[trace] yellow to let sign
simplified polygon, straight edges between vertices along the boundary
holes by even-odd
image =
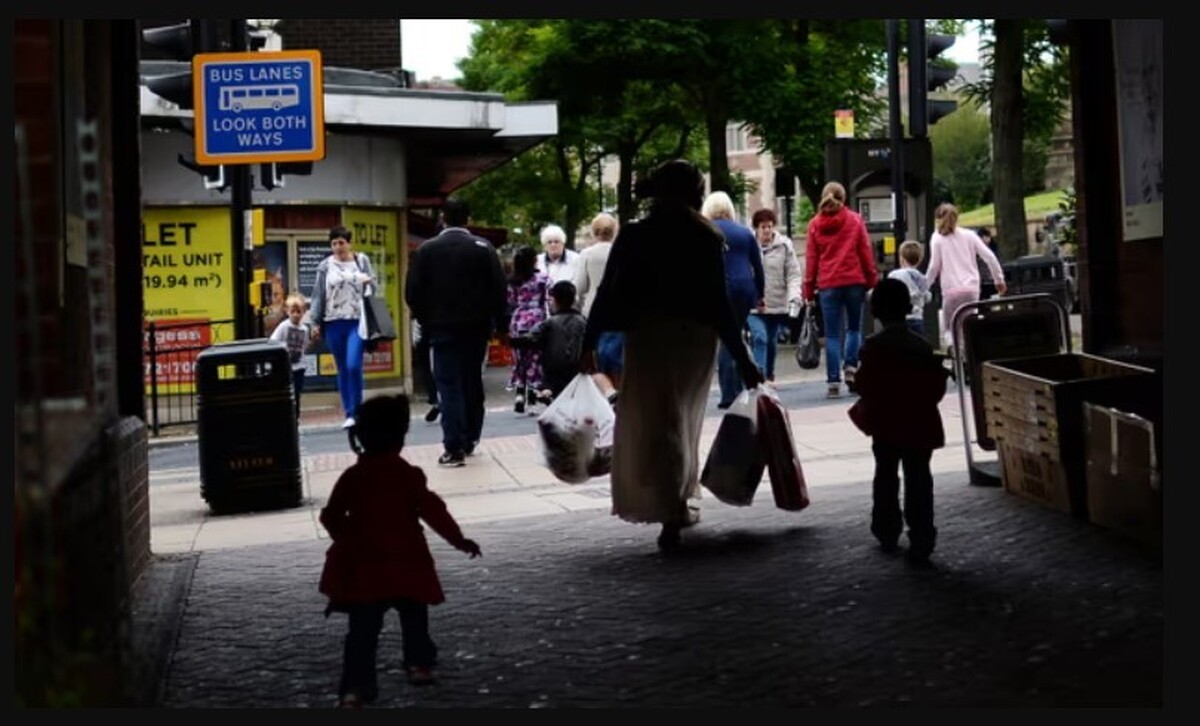
[[[228,207],[169,207],[143,209],[143,256],[144,314],[147,319],[161,321],[181,318],[215,320],[231,319],[233,315],[233,263],[230,239],[230,211]]]
[[[235,334],[233,322],[233,264],[230,211],[228,207],[143,208],[143,250],[142,257],[144,316],[149,324],[144,332],[145,378],[148,392],[155,383],[160,394],[169,395],[192,392],[194,386],[195,360],[200,351],[211,344],[233,340]]]
[[[845,109],[835,110],[835,134],[836,138],[854,138],[854,114],[853,110]]]
[[[368,256],[380,284],[375,292],[385,298],[393,320],[398,327],[402,317],[400,267],[398,256],[401,247],[399,243],[399,224],[396,210],[359,207],[344,207],[342,211],[342,222],[352,233],[354,249]],[[367,379],[388,377],[400,374],[400,345],[395,341],[383,343],[374,351],[368,353],[364,356],[363,369]]]

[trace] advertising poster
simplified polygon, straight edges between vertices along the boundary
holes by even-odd
[[[1121,165],[1122,198],[1124,209],[1124,240],[1129,241],[1163,237],[1164,150],[1163,137],[1163,21],[1159,19],[1143,20],[1113,20]]]
[[[148,387],[155,381],[161,393],[181,393],[194,391],[194,363],[198,353],[210,344],[235,340],[233,300],[233,270],[230,211],[227,207],[144,208],[142,217],[144,309],[145,321],[156,323],[153,344],[148,329],[144,331],[145,381]],[[153,347],[156,365],[152,371],[149,353]]]
[[[271,294],[269,300],[265,301],[265,316],[263,322],[263,337],[269,337],[277,326],[286,318],[286,299],[290,291],[287,254],[287,242],[269,241],[261,246],[255,247],[252,256],[252,266],[256,277],[260,275],[270,283]]]
[[[331,254],[330,242],[313,240],[296,242],[297,272],[296,288],[311,305],[317,265]],[[306,358],[306,388],[313,390],[336,390],[336,369],[332,355],[323,337],[310,348]]]
[[[384,296],[393,320],[399,330],[402,311],[401,307],[398,250],[399,228],[396,210],[356,207],[345,207],[342,214],[342,224],[352,231],[354,250],[368,255],[380,285],[375,294]],[[390,341],[381,345],[373,352],[366,353],[364,357],[364,370],[367,379],[400,375],[401,357],[396,341]]]

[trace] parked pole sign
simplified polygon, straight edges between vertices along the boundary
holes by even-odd
[[[315,161],[324,159],[324,109],[321,55],[317,50],[291,50],[287,51],[214,53],[196,54],[193,63],[196,162],[204,165]]]
[[[841,109],[835,111],[835,134],[836,138],[854,138],[854,112],[850,109]]]

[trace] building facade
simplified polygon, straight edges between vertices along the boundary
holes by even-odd
[[[163,68],[141,36],[145,26],[179,21],[17,19],[14,24],[15,170],[14,248],[15,474],[15,647],[17,704],[24,706],[147,706],[156,699],[156,664],[148,663],[135,603],[155,564],[149,533],[146,321],[230,315],[233,259],[245,246],[233,237],[228,192],[206,187],[202,176],[176,163],[179,154],[189,155],[191,115],[149,92],[145,80]],[[558,130],[554,103],[507,104],[496,94],[435,93],[404,88],[405,73],[381,73],[375,88],[362,88],[362,70],[347,69],[326,74],[327,157],[307,175],[286,175],[284,187],[254,192],[266,227],[262,242],[246,253],[271,249],[280,265],[262,269],[301,278],[312,242],[326,243],[329,225],[347,224],[383,270],[394,315],[404,320],[401,283],[407,258],[406,219],[417,210],[435,209],[448,194]],[[366,48],[382,68],[398,67],[399,21],[393,41]],[[402,381],[407,367],[395,352],[386,374]],[[163,296],[163,288],[186,278],[188,295]],[[359,21],[359,27],[377,35],[379,21]],[[319,41],[345,46],[344,36]]]

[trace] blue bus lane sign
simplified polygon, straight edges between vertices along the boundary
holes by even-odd
[[[195,120],[195,155],[197,163],[205,165],[316,161],[324,158],[324,106],[321,57],[317,50],[220,53],[197,54],[193,61],[193,77]]]

